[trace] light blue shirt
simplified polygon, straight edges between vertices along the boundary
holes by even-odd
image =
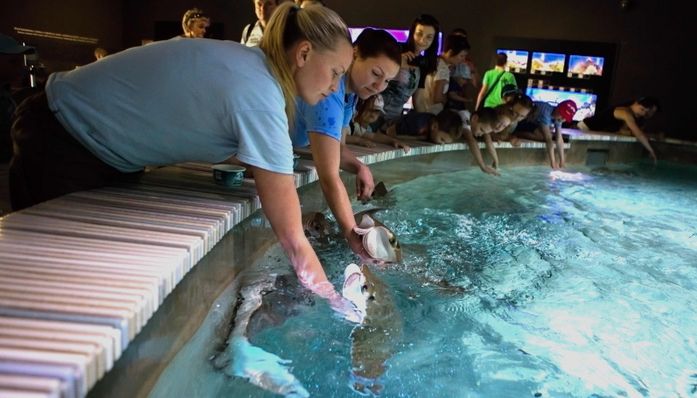
[[[295,124],[294,128],[290,132],[290,136],[294,147],[305,147],[309,145],[308,131],[319,133],[328,136],[340,141],[343,127],[348,127],[352,118],[357,99],[356,94],[346,94],[347,75],[344,75],[341,80],[336,92],[335,92],[314,106],[308,104],[298,97],[296,101],[297,109]]]
[[[268,69],[263,52],[258,48],[249,48],[234,42],[205,39],[176,38],[129,49],[71,71],[55,73],[50,76],[46,88],[50,108],[64,127],[80,142],[101,160],[123,172],[134,172],[150,165],[163,165],[189,161],[220,162],[234,155],[243,162],[270,171],[287,174],[293,173],[292,145],[287,133],[288,127],[284,98],[280,86]]]

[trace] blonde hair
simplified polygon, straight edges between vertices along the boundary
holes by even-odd
[[[188,9],[184,14],[182,18],[182,28],[185,35],[190,31],[190,26],[192,22],[198,19],[205,19],[210,21],[210,19],[201,9],[197,8]]]
[[[94,53],[95,59],[100,59],[108,55],[108,51],[103,48],[99,47],[97,47],[96,49],[95,47]]]
[[[290,124],[294,118],[295,112],[295,97],[297,93],[297,87],[293,76],[291,64],[288,59],[287,51],[300,40],[308,40],[315,51],[333,50],[341,39],[351,43],[350,35],[347,26],[338,14],[326,7],[310,7],[302,9],[291,2],[284,2],[276,8],[265,30],[260,47],[266,55],[269,67],[281,86],[286,105],[285,109]]]

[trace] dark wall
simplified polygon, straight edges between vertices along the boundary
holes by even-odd
[[[472,48],[471,55],[482,72],[491,67],[492,54],[495,50],[493,42],[495,36],[617,43],[619,51],[609,102],[615,103],[641,96],[658,96],[664,108],[647,126],[650,130],[663,130],[675,137],[696,139],[697,116],[688,94],[697,87],[696,73],[687,70],[690,64],[685,58],[694,58],[694,39],[697,35],[694,21],[688,24],[688,12],[674,3],[655,0],[631,0],[628,9],[621,8],[619,0],[560,1],[550,0],[508,1],[504,0],[456,1],[433,0],[426,2],[408,2],[393,0],[371,0],[332,1],[328,3],[342,15],[350,26],[408,27],[416,15],[429,12],[438,19],[446,31],[456,27],[463,27],[468,31]]]
[[[592,0],[580,1],[532,0],[521,2],[502,0],[453,1],[433,0],[426,2],[387,0],[326,0],[329,6],[338,11],[350,26],[408,27],[416,15],[426,12],[438,18],[446,31],[455,27],[463,27],[468,30],[472,47],[472,56],[481,71],[489,68],[496,36],[616,43],[619,49],[615,76],[613,80],[609,102],[614,103],[645,95],[654,95],[661,99],[664,110],[653,119],[648,127],[654,130],[664,130],[671,136],[697,139],[692,130],[697,124],[697,114],[687,96],[697,85],[686,58],[694,58],[692,39],[697,36],[696,23],[687,24],[688,13],[676,3],[653,0],[629,0],[630,8],[622,9],[619,0]],[[58,2],[31,0],[4,6],[0,18],[0,30],[11,34],[13,26],[23,26],[43,30],[56,31],[100,38],[100,44],[112,50],[140,44],[141,39],[153,37],[154,21],[179,21],[184,11],[194,6],[201,8],[212,17],[214,23],[223,23],[223,38],[238,40],[243,26],[254,18],[252,0],[210,0],[200,1],[122,0],[118,1],[72,0]]]
[[[123,44],[123,5],[121,1],[71,0],[55,1],[41,0],[4,2],[0,9],[0,31],[37,47],[42,58],[50,61],[47,66],[50,70],[70,68],[94,61],[93,51],[96,46],[106,48],[109,52],[121,49]],[[82,43],[17,35],[14,27],[99,39],[96,44]]]
[[[223,39],[239,41],[244,25],[256,19],[252,0],[236,0],[232,1],[214,0],[203,0],[199,1],[181,0],[162,1],[152,0],[123,0],[125,20],[124,29],[124,45],[128,47],[140,44],[142,38],[153,38],[154,21],[176,21],[180,23],[182,16],[186,10],[195,7],[202,9],[205,13],[211,17],[213,23],[221,23],[223,27]]]

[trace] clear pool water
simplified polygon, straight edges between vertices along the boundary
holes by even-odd
[[[473,170],[422,177],[394,187],[388,197],[375,204],[389,207],[376,215],[399,235],[404,255],[404,263],[375,271],[390,288],[404,327],[382,379],[384,397],[697,397],[697,168],[635,165],[606,170],[579,169],[555,174],[545,167],[518,167],[496,179]],[[351,324],[337,319],[323,302],[302,306],[280,326],[268,328],[252,336],[251,343],[292,362],[292,371],[313,397],[358,397],[350,387]],[[270,397],[275,395],[214,370],[209,363],[190,361],[170,382],[161,379],[152,396],[171,396],[172,391],[189,396]],[[340,287],[344,265],[356,260],[341,241],[332,241],[317,248],[333,283]]]

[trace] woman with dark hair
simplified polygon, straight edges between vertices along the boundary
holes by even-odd
[[[370,258],[362,247],[362,241],[357,232],[350,199],[339,173],[340,169],[356,175],[356,191],[358,199],[367,200],[371,197],[374,186],[372,175],[368,167],[357,159],[345,145],[344,137],[348,134],[349,126],[358,98],[366,99],[383,91],[389,82],[397,74],[401,60],[401,51],[398,42],[386,31],[367,28],[359,35],[354,44],[354,59],[336,90],[316,105],[310,104],[302,100],[298,100],[298,113],[295,125],[290,134],[295,147],[310,145],[321,187],[328,204],[352,250],[364,259]]]
[[[300,282],[307,288],[327,300],[332,308],[347,318],[358,321],[361,315],[350,302],[342,297],[328,280],[321,264],[304,233],[293,171],[292,145],[288,135],[288,120],[293,120],[296,96],[313,105],[336,90],[342,73],[350,66],[352,55],[349,32],[344,22],[334,11],[324,7],[299,8],[291,3],[285,3],[273,13],[260,47],[249,48],[231,41],[175,38],[125,50],[74,70],[51,74],[44,92],[25,100],[19,108],[12,133],[16,151],[9,171],[12,206],[16,210],[72,192],[101,187],[141,172],[146,166],[172,164],[191,161],[221,162],[233,156],[251,172],[265,213]]]
[[[438,59],[438,38],[440,30],[438,21],[432,15],[424,14],[414,20],[410,28],[408,38],[402,49],[400,69],[396,78],[390,82],[383,94],[385,104],[384,109],[385,113],[384,118],[387,123],[392,122],[401,116],[404,106],[412,95],[420,88],[424,88],[424,80],[426,76],[436,70]]]
[[[653,161],[656,162],[657,158],[654,150],[651,145],[643,129],[644,122],[660,110],[660,103],[658,99],[653,97],[642,97],[631,102],[627,102],[610,108],[585,119],[577,124],[580,130],[587,131],[592,131],[615,132],[625,135],[633,135],[645,147]]]

